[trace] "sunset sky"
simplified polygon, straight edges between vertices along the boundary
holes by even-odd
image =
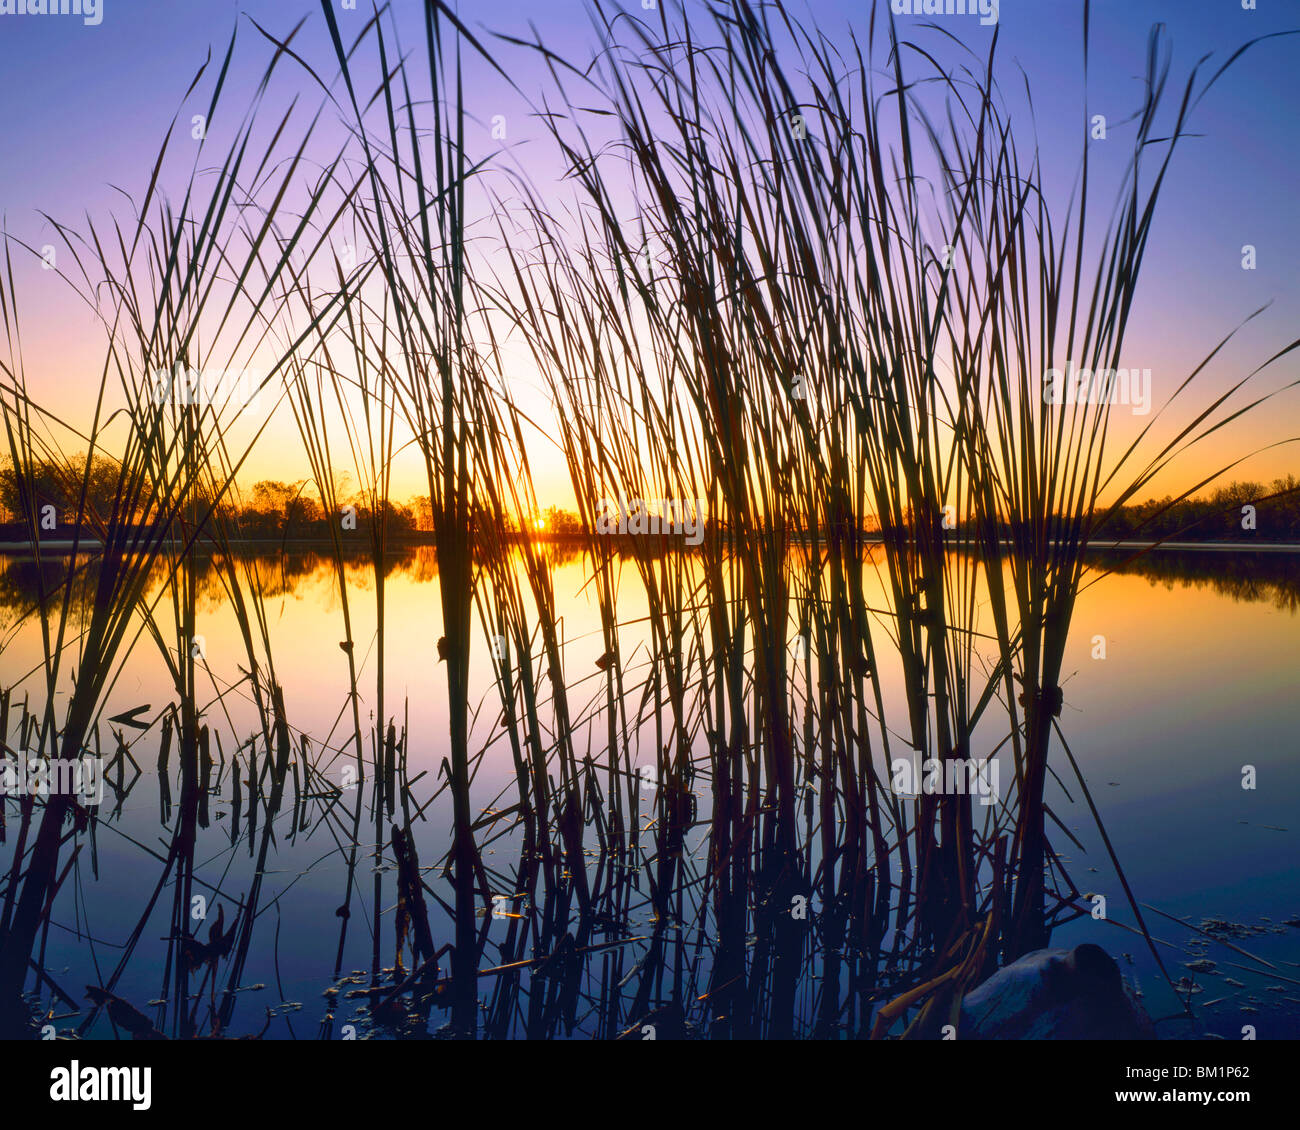
[[[139,198],[174,115],[173,174],[188,176],[191,115],[206,108],[215,66],[183,107],[180,99],[210,48],[219,62],[234,27],[240,33],[225,108],[242,112],[252,98],[272,51],[247,16],[278,36],[308,17],[293,46],[327,80],[338,72],[318,3],[298,0],[180,4],[159,0],[103,0],[102,22],[91,27],[75,16],[0,15],[0,97],[9,111],[0,117],[0,211],[8,234],[35,247],[57,240],[42,211],[74,227],[130,211],[115,186]],[[1151,369],[1157,407],[1236,324],[1265,303],[1273,303],[1211,364],[1201,392],[1180,406],[1178,419],[1291,341],[1300,326],[1300,219],[1293,168],[1300,89],[1300,36],[1257,45],[1210,93],[1192,118],[1197,137],[1185,141],[1160,204],[1126,352],[1129,365]],[[1086,114],[1107,114],[1116,170],[1128,156],[1132,131],[1122,123],[1140,104],[1148,28],[1157,19],[1169,27],[1175,104],[1189,68],[1209,53],[1208,74],[1249,38],[1300,26],[1300,10],[1269,0],[1248,11],[1237,0],[1099,0],[1093,6],[1093,53]],[[1027,148],[1036,127],[1049,184],[1062,211],[1077,173],[1085,104],[1079,43],[1083,4],[1067,0],[1003,0],[999,15],[1001,81],[1019,88],[1018,67],[1023,67],[1033,93],[1036,123],[1017,118]],[[103,333],[65,283],[15,248],[23,353],[29,383],[42,401],[82,424],[103,363]],[[491,118],[504,114],[513,161],[552,199],[566,193],[549,142],[521,99],[479,60],[467,56],[467,100],[488,152]],[[500,0],[491,5],[461,4],[461,18],[486,39],[492,30],[530,39],[530,25],[552,50],[585,64],[596,42],[585,7],[571,0],[542,4]],[[1210,466],[1300,434],[1300,390],[1290,390],[1260,413],[1227,428],[1158,487],[1176,491]],[[309,475],[292,417],[285,411],[269,427],[241,478],[295,480]],[[572,496],[563,462],[540,434],[531,455],[540,502],[570,505]],[[281,66],[266,99],[274,110],[301,96],[304,124],[322,101],[321,92],[295,63]],[[868,4],[820,0],[807,6],[825,33],[852,28],[865,40]],[[1257,455],[1228,477],[1266,479],[1300,469],[1300,446],[1289,445]],[[525,94],[538,94],[548,81],[532,53],[500,43],[498,57]],[[982,56],[993,33],[976,16],[931,17]],[[514,380],[522,402],[543,419],[547,410],[536,373],[521,359]],[[405,0],[395,6],[406,50],[422,47],[421,5]],[[399,466],[392,489],[397,498],[425,492],[421,466],[414,458]],[[1300,377],[1300,362],[1291,356],[1258,378],[1261,393]],[[367,19],[365,0],[354,11],[335,5],[345,42]],[[335,110],[324,110],[321,152],[343,144]],[[945,58],[960,59],[955,45],[935,32],[911,28]],[[1242,270],[1242,247],[1257,250],[1257,270]],[[223,154],[220,121],[212,125],[213,159]],[[900,26],[923,23],[926,17],[899,16]]]

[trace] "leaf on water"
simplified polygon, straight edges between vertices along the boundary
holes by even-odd
[[[148,712],[151,708],[150,703],[110,718],[110,722],[124,725],[141,730],[148,730],[149,724],[139,720],[140,716]]]

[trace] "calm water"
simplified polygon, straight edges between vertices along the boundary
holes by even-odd
[[[1235,1040],[1248,1023],[1264,1038],[1300,1035],[1300,810],[1300,560],[1167,555],[1145,570],[1109,575],[1080,597],[1065,666],[1062,726],[1128,879],[1171,976],[1186,979],[1199,1029]],[[332,984],[350,817],[316,814],[291,836],[287,814],[279,820],[233,1032],[257,1031],[270,1007],[275,1015],[267,1036],[314,1036],[327,1010],[345,1024],[363,1001],[323,996]],[[44,968],[73,999],[112,971],[158,880],[169,831],[160,822],[156,729],[132,746],[143,773],[127,767],[124,800],[105,797],[92,849],[79,855],[59,897],[45,944]],[[265,588],[276,675],[283,686],[290,724],[310,737],[323,776],[341,784],[352,757],[338,586],[331,564],[307,554],[255,562]],[[446,749],[447,685],[433,645],[440,621],[436,560],[430,549],[392,558],[387,578],[386,711],[408,726],[407,772],[418,795],[434,798]],[[1081,894],[1106,896],[1106,921],[1081,918],[1057,930],[1054,945],[1094,940],[1114,954],[1139,985],[1154,1018],[1181,1011],[1134,924],[1125,895],[1063,751],[1055,744],[1052,759],[1060,780],[1048,786],[1051,809],[1083,849],[1049,823],[1052,841]],[[552,576],[565,639],[565,673],[576,714],[604,697],[599,622],[580,559],[556,563]],[[38,699],[39,629],[22,611],[35,593],[33,563],[16,556],[0,559],[0,684]],[[228,768],[213,783],[209,827],[200,833],[195,872],[215,901],[243,897],[251,882],[256,851],[245,827],[234,844]],[[505,742],[491,743],[499,711],[488,654],[481,646],[473,661],[472,750],[483,750],[474,777],[473,805],[484,812],[513,804],[514,766]],[[237,683],[246,657],[230,605],[214,574],[205,582],[198,623],[215,688]],[[151,716],[175,695],[156,647],[147,637],[133,650],[118,675],[105,716],[149,704]],[[140,1008],[164,995],[166,908],[153,917],[115,990]],[[348,578],[365,718],[374,705],[375,612],[369,568],[359,561]],[[374,858],[362,852],[343,970],[368,971],[371,965]],[[649,626],[635,568],[627,565],[619,595],[625,673],[645,666]],[[450,885],[440,879],[450,803],[443,791],[415,826],[426,881],[450,900]],[[207,713],[226,758],[257,726],[243,687]],[[382,964],[393,964],[394,886],[386,853],[380,895]],[[482,848],[490,876],[510,874],[513,837],[505,835]],[[1273,965],[1272,971],[1158,912],[1200,927]],[[903,719],[899,675],[885,673],[886,707]],[[449,920],[431,903],[437,945],[451,939]],[[11,864],[16,803],[9,800],[10,835],[0,849],[0,864]],[[636,765],[654,763],[653,730],[635,752]],[[1181,1022],[1159,1025],[1163,1036],[1194,1034],[1197,1028]],[[484,965],[508,924],[493,921]],[[1244,766],[1252,766],[1258,788],[1242,788]],[[102,1017],[89,1034],[112,1035]],[[869,604],[884,605],[878,582]]]

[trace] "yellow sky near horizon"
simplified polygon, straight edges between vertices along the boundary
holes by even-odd
[[[33,398],[84,434],[91,426],[101,371],[103,331],[82,304],[79,314],[65,286],[62,294],[31,295],[23,328],[24,371]],[[1237,462],[1215,485],[1245,480],[1267,483],[1300,471],[1300,425],[1300,389],[1292,388],[1225,426],[1181,456],[1136,496],[1139,500],[1183,493],[1214,471]],[[1113,408],[1107,458],[1115,459],[1148,424],[1152,430],[1128,465],[1128,481],[1209,402],[1225,371],[1259,361],[1278,349],[1277,343],[1262,344],[1259,333],[1229,347],[1226,357],[1206,371],[1204,393],[1194,387],[1161,416],[1161,403],[1218,340],[1194,342],[1190,331],[1180,338],[1166,337],[1163,344],[1172,361],[1152,367],[1153,411],[1144,417],[1119,404]],[[310,466],[287,402],[274,406],[275,396],[267,390],[245,426],[234,429],[228,438],[232,455],[243,454],[255,429],[264,430],[248,452],[237,479],[242,491],[263,480],[294,482],[310,478]],[[523,410],[542,426],[528,432],[528,455],[540,508],[575,509],[575,494],[556,438],[559,428],[540,375],[524,359],[512,358],[511,384]],[[429,493],[422,457],[398,435],[391,482],[391,497],[402,501]],[[1294,363],[1288,358],[1255,379],[1256,396],[1293,381]],[[336,470],[358,478],[349,448],[335,424]],[[1142,342],[1152,337],[1149,326],[1139,326],[1125,355],[1146,363]],[[86,444],[68,430],[51,428],[64,452],[84,450]],[[111,380],[103,416],[122,406],[121,396]],[[1244,389],[1232,403],[1242,405],[1252,399]],[[104,432],[110,443],[120,422],[121,417]]]

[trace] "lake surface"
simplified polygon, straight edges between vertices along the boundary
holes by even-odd
[[[1122,885],[1059,742],[1053,748],[1048,804],[1078,845],[1049,822],[1050,839],[1084,900],[1105,896],[1105,918],[1081,917],[1057,929],[1052,944],[1100,943],[1138,985],[1163,1037],[1211,1034],[1238,1040],[1247,1024],[1262,1038],[1300,1037],[1300,557],[1169,553],[1101,578],[1080,596],[1062,678],[1065,698],[1060,724],[1166,967],[1190,1002],[1194,1020],[1162,1020],[1183,1012],[1135,925]],[[334,976],[352,826],[341,805],[317,804],[277,815],[254,937],[241,974],[231,1034],[266,1030],[267,1037],[336,1037],[350,1023],[363,1035],[381,1033],[363,1009],[377,949],[371,926],[378,911],[381,966],[392,974],[397,897],[391,852],[375,865],[368,782],[341,981]],[[69,869],[43,940],[43,967],[62,993],[77,1000],[117,968],[158,881],[167,848],[155,729],[136,739],[116,796],[113,775],[90,843]],[[330,561],[308,554],[251,559],[266,592],[267,629],[298,757],[304,733],[320,778],[347,788],[353,760],[346,653],[340,648],[340,590]],[[428,804],[412,823],[426,883],[450,902],[450,884],[442,880],[451,802],[440,786],[448,723],[446,679],[433,647],[441,625],[436,556],[425,547],[391,557],[386,578],[385,713],[407,728],[406,777]],[[245,800],[236,838],[230,766],[235,745],[258,729],[246,686],[208,708],[215,741],[207,826],[198,832],[194,892],[232,909],[251,887],[258,858]],[[580,719],[598,711],[604,692],[599,621],[582,559],[560,552],[552,570],[571,708]],[[15,687],[10,702],[41,698],[39,621],[24,614],[38,588],[31,559],[0,556],[0,687]],[[491,657],[481,645],[472,659],[473,810],[489,815],[515,803],[515,766],[499,730]],[[198,623],[213,690],[239,684],[246,653],[227,595],[214,570],[202,580]],[[143,1010],[167,996],[166,910],[156,913],[130,951],[113,991]],[[149,719],[176,694],[155,642],[144,636],[118,672],[105,716],[150,705]],[[374,707],[375,611],[370,567],[359,559],[347,575],[365,726]],[[620,650],[628,679],[646,663],[650,627],[636,570],[629,563],[620,581]],[[507,820],[484,823],[479,844],[493,889],[505,890],[520,836]],[[593,1034],[607,974],[596,961],[582,972],[582,1001],[556,1035]],[[486,919],[485,969],[516,919]],[[634,765],[653,766],[655,734],[649,723],[637,731]],[[0,867],[12,863],[18,801],[9,797]],[[439,947],[453,937],[449,916],[431,899],[430,923]],[[665,976],[699,980],[710,947]],[[56,999],[54,1025],[68,1031],[85,1019]],[[883,674],[888,714],[901,695],[901,675]],[[632,971],[647,942],[627,941],[620,971]],[[641,839],[652,838],[654,789],[646,789]],[[629,906],[629,921],[650,928],[648,898]],[[84,1035],[112,1036],[109,1018],[101,1012]],[[698,861],[704,836],[693,832],[686,855]],[[813,1011],[814,987],[804,984],[803,1008]],[[883,606],[877,577],[867,602]],[[178,794],[172,753],[170,790]]]

